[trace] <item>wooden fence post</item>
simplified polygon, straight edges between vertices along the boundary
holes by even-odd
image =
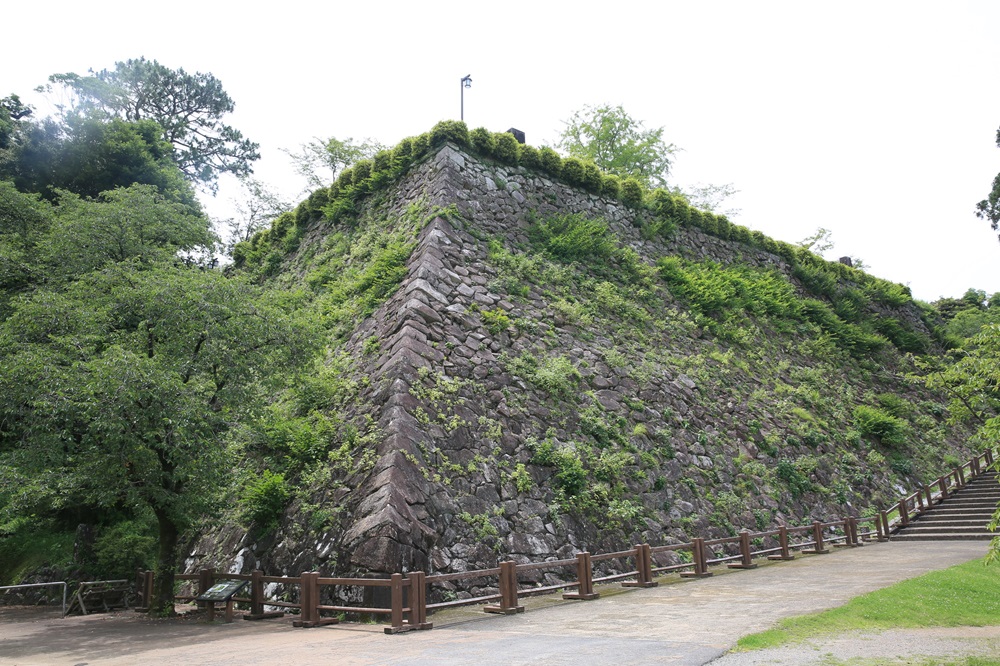
[[[992,465],[994,461],[994,454],[992,448],[985,450],[985,460],[987,465]]]
[[[625,587],[654,587],[659,586],[657,582],[653,581],[651,551],[649,544],[640,544],[635,546],[634,557],[636,563],[637,579],[635,582],[627,582],[621,583]]]
[[[826,554],[830,552],[829,550],[824,548],[822,530],[822,524],[818,521],[813,521],[813,533],[814,547],[810,550],[802,550],[801,552],[809,554]]]
[[[966,485],[964,471],[965,470],[961,467],[955,469],[957,477],[957,489],[961,489]]]
[[[740,547],[741,559],[739,563],[731,563],[726,566],[732,569],[752,569],[758,566],[752,562],[752,553],[749,535],[750,533],[746,528],[740,532]]]
[[[204,568],[199,571],[198,586],[198,590],[197,594],[201,595],[208,591],[207,590],[213,586],[214,582],[214,568]]]
[[[845,541],[844,545],[847,547],[856,547],[856,535],[852,533],[850,517],[849,516],[844,519],[843,527],[845,534]]]
[[[904,527],[909,524],[908,503],[905,498],[900,500],[898,507],[899,509],[900,524]]]
[[[302,572],[299,578],[300,586],[300,613],[299,620],[293,621],[293,626],[307,628],[318,626],[319,616],[318,606],[319,600],[318,572]]]
[[[264,573],[260,570],[256,569],[251,572],[250,590],[251,608],[251,615],[259,616],[264,614],[264,587],[262,579]]]
[[[784,525],[780,525],[778,537],[781,550],[780,554],[768,555],[769,560],[793,560],[795,556],[790,553],[787,527]]]
[[[598,598],[600,594],[593,592],[593,582],[591,557],[589,552],[582,552],[577,554],[577,567],[578,591],[574,593],[563,593],[563,599],[574,599],[589,600]]]
[[[138,612],[148,612],[153,595],[154,577],[154,572],[150,570],[142,571],[141,569],[137,571],[136,588],[139,601],[135,610]]]
[[[432,628],[433,624],[427,621],[426,586],[426,573],[421,571],[412,572],[408,575],[409,587],[409,601],[410,615],[409,622],[410,628],[422,630],[428,630]]]
[[[403,624],[403,576],[399,573],[395,573],[391,575],[390,593],[391,601],[391,626],[383,628],[386,634],[393,634],[405,631]]]
[[[709,577],[713,575],[708,569],[707,556],[705,549],[703,538],[698,537],[693,539],[692,546],[692,559],[694,566],[694,570],[689,572],[683,572],[679,575],[686,578],[701,577]]]
[[[489,605],[484,607],[485,612],[500,614],[512,614],[524,612],[524,606],[518,604],[518,589],[516,569],[516,563],[512,561],[500,562],[500,569],[499,586],[501,597],[499,605]]]
[[[980,457],[976,456],[971,459],[970,464],[970,469],[972,478],[974,478],[980,474],[980,467],[979,458]]]
[[[948,483],[945,476],[938,479],[938,485],[940,492],[940,497],[942,501],[948,499]]]

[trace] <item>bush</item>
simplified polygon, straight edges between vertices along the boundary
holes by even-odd
[[[599,218],[587,218],[580,214],[572,214],[547,219],[532,226],[529,230],[529,238],[533,243],[542,247],[552,257],[566,262],[595,260],[605,260],[613,254],[616,246],[605,221]]]
[[[863,436],[875,438],[884,445],[897,446],[905,443],[907,434],[907,423],[899,418],[891,415],[878,408],[860,405],[853,412],[854,425]]]
[[[356,186],[362,183],[371,176],[373,163],[372,160],[364,159],[358,161],[353,168],[353,182]]]
[[[601,189],[601,194],[605,197],[613,199],[619,199],[621,195],[621,180],[617,175],[611,174],[606,174],[602,176]]]
[[[494,134],[485,128],[479,127],[472,130],[469,134],[469,141],[472,148],[481,155],[492,157],[496,149],[496,140]]]
[[[462,121],[447,120],[438,122],[431,130],[429,142],[431,147],[437,147],[442,145],[447,142],[452,142],[464,147],[469,145],[469,133],[466,124]]]
[[[633,208],[640,208],[643,202],[643,191],[641,183],[635,178],[629,177],[624,180],[621,185],[621,199],[624,204]]]
[[[245,488],[245,493],[241,502],[243,519],[263,528],[267,528],[275,526],[280,518],[291,495],[291,491],[286,483],[283,475],[273,473],[269,470],[265,470],[259,477],[249,482]]]
[[[597,165],[587,161],[584,166],[583,186],[589,191],[595,193],[600,193],[602,188],[602,174]]]
[[[354,181],[354,173],[352,168],[348,167],[342,170],[338,176],[336,183],[338,187],[341,191],[346,190],[352,186]]]
[[[578,186],[583,186],[585,179],[585,169],[584,164],[580,159],[569,157],[562,160],[562,165],[561,174],[564,181],[571,185]]]
[[[398,164],[403,164],[410,161],[413,156],[413,138],[404,138],[392,151],[394,161]]]
[[[556,151],[549,147],[543,147],[538,150],[540,164],[542,169],[554,177],[560,177],[562,168],[562,159]]]
[[[519,163],[523,166],[530,169],[538,169],[541,165],[539,151],[531,145],[520,145]]]
[[[412,155],[413,159],[417,159],[423,156],[428,152],[430,145],[430,133],[424,133],[414,138],[412,142]]]
[[[510,165],[517,165],[520,149],[520,145],[514,135],[507,132],[495,134],[496,147],[494,155],[500,161]]]
[[[649,207],[654,216],[660,219],[667,220],[673,220],[676,206],[675,198],[670,192],[662,188],[657,188],[650,194],[649,201]]]
[[[391,169],[393,160],[393,155],[391,151],[387,150],[377,152],[373,159],[373,172],[383,172]]]
[[[562,356],[553,356],[545,359],[537,368],[532,378],[534,384],[551,395],[562,398],[571,398],[575,393],[581,379],[580,373],[570,360]]]

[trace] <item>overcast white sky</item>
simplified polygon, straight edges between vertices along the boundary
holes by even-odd
[[[741,192],[727,204],[742,209],[735,221],[792,243],[823,227],[831,229],[836,247],[828,256],[859,255],[876,275],[909,285],[918,299],[959,296],[969,287],[1000,292],[1000,241],[973,212],[1000,170],[1000,151],[994,142],[1000,121],[1000,3],[988,1],[761,1],[721,0],[589,3],[573,2],[396,2],[308,3],[295,0],[259,4],[180,0],[164,3],[57,1],[13,4],[2,11],[6,25],[0,45],[0,96],[15,93],[36,102],[28,93],[52,73],[112,67],[115,61],[144,56],[170,67],[214,73],[237,103],[229,122],[262,147],[256,175],[291,198],[302,187],[281,148],[293,149],[314,137],[373,138],[390,145],[431,128],[438,120],[458,117],[460,77],[471,73],[474,85],[465,94],[466,122],[498,131],[517,126],[534,146],[555,143],[564,120],[585,104],[619,104],[649,127],[665,127],[664,139],[682,147],[673,171],[676,184],[733,183]]]

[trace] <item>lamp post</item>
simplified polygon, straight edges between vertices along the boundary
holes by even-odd
[[[471,80],[471,75],[467,75],[461,79],[461,86],[460,91],[461,97],[460,116],[460,120],[464,122],[464,90],[467,88],[471,88],[472,78]]]

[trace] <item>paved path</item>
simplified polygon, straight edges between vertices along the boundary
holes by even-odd
[[[799,556],[795,561],[763,564],[753,571],[718,571],[713,578],[682,581],[672,576],[655,589],[599,588],[604,598],[587,602],[565,602],[554,596],[526,599],[527,613],[514,616],[488,616],[474,609],[431,616],[435,629],[388,637],[379,626],[349,624],[310,629],[293,629],[287,620],[208,625],[194,620],[153,621],[130,614],[24,621],[0,613],[0,664],[86,666],[192,663],[208,666],[243,666],[256,664],[419,665],[494,664],[508,666],[527,664],[705,664],[725,653],[743,635],[768,628],[780,618],[837,606],[854,596],[933,570],[981,557],[986,551],[986,542],[875,543],[819,556]]]

